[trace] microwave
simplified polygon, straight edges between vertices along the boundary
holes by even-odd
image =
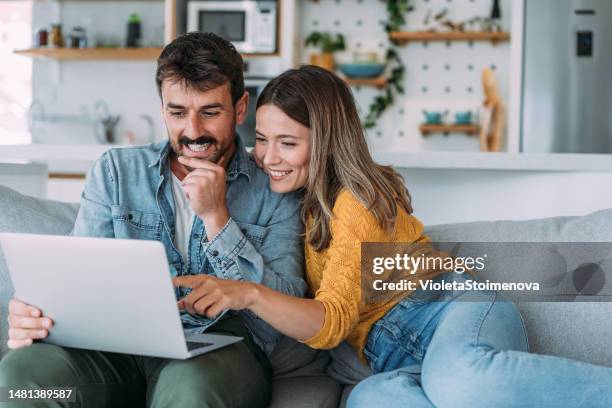
[[[241,53],[257,54],[262,53],[277,53],[277,27],[278,23],[277,8],[277,1],[235,0],[216,1],[200,0],[188,1],[187,8],[187,31],[203,31],[212,32],[233,43],[237,50]]]

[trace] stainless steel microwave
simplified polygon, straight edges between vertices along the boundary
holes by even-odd
[[[200,0],[188,2],[187,9],[187,31],[204,31],[213,32],[232,42],[238,51],[242,53],[273,53],[277,51],[277,1],[235,0],[216,1]]]

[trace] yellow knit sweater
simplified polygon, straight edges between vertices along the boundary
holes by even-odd
[[[365,361],[363,353],[368,334],[373,324],[395,305],[402,298],[390,300],[385,303],[363,303],[361,296],[361,242],[400,242],[404,243],[429,242],[428,238],[423,234],[423,225],[419,220],[400,208],[394,232],[388,233],[380,226],[372,214],[349,192],[344,189],[337,198],[333,208],[333,217],[330,224],[332,238],[328,249],[318,252],[309,245],[305,244],[306,276],[311,292],[315,299],[323,303],[325,310],[325,324],[318,333],[303,342],[313,348],[320,349],[330,349],[345,340],[356,349],[361,359]],[[431,271],[427,278],[433,277],[441,272]],[[426,277],[420,274],[419,278]]]

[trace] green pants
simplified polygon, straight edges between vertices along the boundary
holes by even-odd
[[[110,407],[266,407],[269,403],[271,392],[271,367],[266,357],[250,338],[247,330],[239,317],[230,317],[219,322],[208,332],[222,334],[230,334],[243,337],[243,341],[188,360],[177,360],[67,348],[38,342],[30,346],[9,352],[0,363],[0,386],[13,388],[76,387],[77,403],[47,401],[36,404],[31,401],[18,404],[0,403],[2,407],[8,406],[81,407],[87,408]]]

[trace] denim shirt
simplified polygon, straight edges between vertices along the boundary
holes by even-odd
[[[299,198],[295,193],[277,194],[270,190],[268,177],[256,165],[237,135],[235,153],[226,170],[227,188],[226,198],[230,219],[222,229],[212,240],[208,241],[204,225],[199,217],[195,217],[189,240],[189,259],[184,259],[174,244],[175,228],[175,205],[172,193],[172,175],[169,165],[170,141],[140,147],[112,149],[103,154],[90,171],[81,199],[81,205],[72,234],[78,236],[152,240],[161,241],[165,247],[171,276],[210,274],[219,278],[250,281],[260,283],[285,294],[302,297],[307,287],[303,277],[303,227],[299,215]],[[267,354],[271,353],[281,335],[252,312],[245,310],[239,312],[255,341]],[[195,316],[183,312],[181,318],[185,329],[203,331],[216,321],[199,315]],[[177,298],[185,296],[189,289],[177,289]]]

